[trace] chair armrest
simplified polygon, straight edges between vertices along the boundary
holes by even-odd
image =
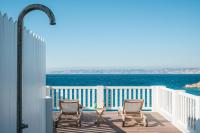
[[[55,121],[59,121],[61,118],[62,113],[60,111],[58,115],[59,116],[57,116]]]
[[[60,111],[57,117],[56,117],[53,123],[55,125],[53,125],[56,129],[58,125],[58,123],[61,119],[61,117],[62,113]]]
[[[141,111],[141,118],[147,120],[147,116],[144,114],[145,113]]]
[[[83,113],[79,113],[78,115],[78,119],[80,119],[82,114]]]
[[[125,121],[126,115],[127,114],[122,114],[121,112],[122,120]]]
[[[119,107],[118,111],[118,115],[122,115],[123,113],[123,108],[121,107]]]

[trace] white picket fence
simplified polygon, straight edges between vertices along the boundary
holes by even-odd
[[[199,133],[200,131],[200,97],[187,93],[183,90],[175,90],[167,88],[164,86],[51,86],[47,88],[47,95],[52,97],[52,102],[54,110],[59,110],[59,103],[58,105],[59,100],[68,99],[79,99],[80,103],[87,109],[93,109],[100,104],[105,106],[107,110],[117,110],[118,108],[123,106],[124,99],[144,99],[144,105],[143,110],[147,110],[155,112],[159,112],[162,115],[168,120],[172,122],[177,128],[184,132],[188,132]]]
[[[45,73],[45,59],[46,55],[45,50],[45,44],[43,40],[28,30],[24,28],[24,37],[23,41],[24,45],[23,50],[23,106],[23,121],[30,126],[23,133],[42,133],[46,132],[45,125],[46,127],[45,109],[46,111],[45,104],[45,78],[46,80]],[[16,127],[17,112],[16,108],[17,92],[17,58],[17,22],[10,18],[5,14],[0,14],[0,107],[1,105],[0,112],[0,133],[15,133],[17,128]]]

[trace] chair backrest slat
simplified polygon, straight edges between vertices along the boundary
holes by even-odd
[[[140,112],[142,109],[144,101],[143,99],[139,99],[135,100],[124,100],[123,114],[124,113],[126,112],[127,113],[133,113]]]
[[[59,102],[60,109],[63,114],[78,114],[79,112],[79,101],[77,100],[64,100]]]

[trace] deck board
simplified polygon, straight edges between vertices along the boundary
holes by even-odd
[[[70,125],[68,124],[63,125],[59,124],[58,126],[59,127],[55,129],[56,133],[102,133],[181,133],[181,131],[180,131],[168,121],[162,117],[159,113],[152,112],[148,112],[144,114],[147,116],[149,122],[149,126],[147,127],[143,127],[142,125],[138,125],[133,121],[129,122],[127,126],[126,127],[122,127],[121,117],[117,115],[117,112],[106,112],[104,115],[106,122],[101,124],[100,127],[97,127],[94,123],[96,119],[96,115],[95,112],[83,112],[82,123],[82,127],[75,127],[75,125],[71,124]],[[58,114],[59,113],[54,113],[54,120]]]

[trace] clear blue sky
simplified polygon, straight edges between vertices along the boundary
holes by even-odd
[[[52,9],[55,14],[57,21],[57,25],[53,27],[48,25],[48,18],[42,13],[38,11],[29,14],[26,18],[25,24],[27,27],[45,38],[47,45],[47,68],[76,67],[118,67],[122,66],[127,67],[200,67],[200,1],[198,0],[115,0],[35,0],[0,0],[0,10],[16,20],[18,15],[22,8],[31,3],[40,3],[46,5]]]

